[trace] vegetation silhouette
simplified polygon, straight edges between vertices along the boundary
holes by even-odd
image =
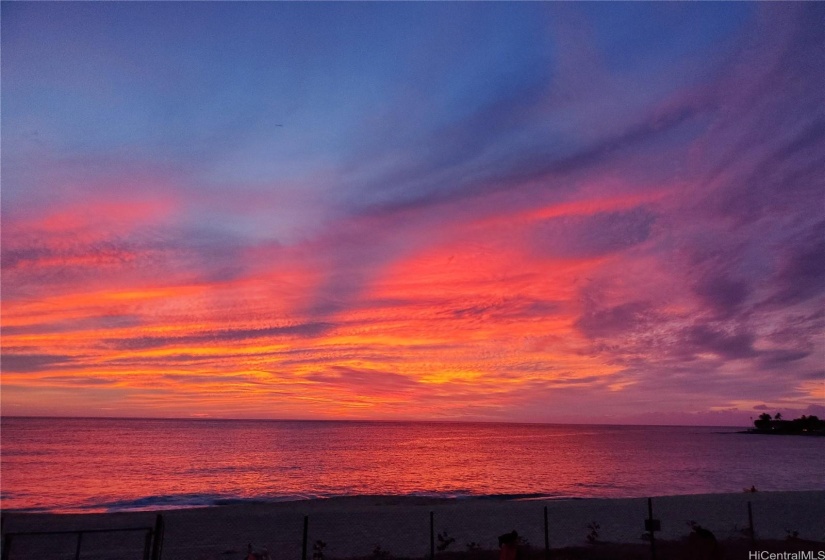
[[[774,417],[767,413],[762,413],[754,423],[754,429],[748,430],[748,433],[788,435],[814,435],[825,436],[825,422],[814,415],[807,416],[803,415],[799,418],[791,420],[782,420],[781,413],[777,413]]]

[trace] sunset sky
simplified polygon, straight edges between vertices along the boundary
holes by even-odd
[[[825,414],[825,5],[813,3],[2,3],[2,414],[7,415],[483,420],[492,421],[742,424],[765,412]]]

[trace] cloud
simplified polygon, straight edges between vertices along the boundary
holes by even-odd
[[[651,313],[653,309],[649,303],[641,302],[631,302],[607,308],[597,308],[582,315],[576,322],[576,326],[589,338],[607,338],[648,328],[652,318]]]
[[[764,367],[786,367],[789,362],[793,362],[804,359],[812,354],[812,352],[806,350],[780,349],[760,352],[761,364]]]
[[[408,391],[420,386],[419,382],[406,376],[390,372],[367,369],[359,369],[340,366],[335,366],[326,369],[324,372],[307,375],[305,379],[318,383],[343,387],[360,394],[366,394],[403,391]]]
[[[9,353],[10,349],[5,347],[0,365],[5,373],[28,373],[49,370],[62,369],[74,365],[76,357],[68,355],[54,354],[37,354],[15,353]]]
[[[821,222],[799,240],[799,244],[790,248],[776,277],[776,291],[769,300],[770,304],[785,306],[797,304],[821,296],[825,291],[825,222]]]
[[[454,204],[497,192],[524,188],[530,192],[543,191],[555,195],[571,193],[570,176],[580,173],[590,173],[624,154],[634,158],[638,150],[654,149],[657,140],[661,140],[696,115],[693,109],[677,107],[656,116],[643,115],[638,123],[612,137],[600,138],[585,146],[563,145],[548,149],[546,140],[539,135],[532,146],[519,146],[517,152],[499,156],[492,162],[482,161],[477,163],[478,170],[462,170],[462,178],[442,177],[433,171],[428,160],[424,159],[419,172],[412,175],[424,186],[397,188],[395,198],[384,192],[385,199],[367,204],[363,210],[367,215],[382,215],[413,211],[420,212],[433,207]],[[442,144],[445,140],[440,134],[434,134],[427,146]],[[375,182],[379,185],[399,184],[390,177],[382,177]],[[487,131],[493,141],[505,142],[499,135]],[[441,156],[442,150],[431,150]],[[550,118],[546,114],[536,118]]]
[[[731,279],[723,274],[716,276],[710,276],[702,279],[694,288],[695,292],[717,313],[723,316],[730,316],[739,310],[748,297],[752,287],[745,280]]]
[[[708,351],[715,353],[726,359],[737,359],[753,357],[758,353],[753,349],[754,336],[748,332],[730,333],[714,329],[705,325],[697,325],[686,330],[686,341],[693,345],[695,350],[699,352]]]
[[[600,213],[590,216],[578,216],[555,218],[533,227],[534,245],[537,253],[553,257],[570,258],[591,258],[628,249],[647,240],[651,233],[651,229],[656,219],[654,214],[645,208],[635,208],[629,211]]]
[[[489,320],[499,320],[541,318],[560,313],[563,309],[563,303],[558,301],[548,301],[534,300],[529,298],[515,296],[496,301],[445,310],[444,314],[458,318],[477,318]]]
[[[77,331],[89,331],[115,329],[125,329],[137,327],[141,324],[142,319],[137,315],[111,313],[89,317],[70,317],[63,320],[56,320],[46,323],[32,323],[28,324],[4,325],[0,328],[0,336],[33,335],[42,334],[69,333]]]
[[[80,376],[72,376],[64,375],[62,376],[46,376],[37,378],[37,382],[40,384],[44,382],[47,384],[53,384],[59,386],[81,386],[86,387],[109,386],[119,385],[121,381],[117,379],[106,378],[102,377]]]
[[[120,349],[141,350],[171,346],[193,346],[217,344],[223,344],[229,342],[238,342],[262,338],[271,339],[298,337],[305,338],[316,337],[333,326],[327,323],[306,323],[302,324],[244,329],[240,328],[219,330],[205,332],[183,336],[151,337],[153,336],[132,337],[121,339],[107,339],[103,341],[104,345],[113,348]]]

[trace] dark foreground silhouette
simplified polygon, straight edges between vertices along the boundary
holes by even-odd
[[[773,417],[769,414],[763,412],[758,419],[754,421],[754,429],[749,430],[748,433],[784,435],[806,435],[821,436],[825,435],[825,422],[814,415],[809,416],[803,415],[799,418],[791,420],[783,420],[779,412]]]
[[[817,559],[820,550],[825,550],[825,543],[800,539],[758,541],[753,545],[749,539],[721,541],[687,538],[677,541],[656,541],[656,557],[660,559],[673,560],[737,560],[749,558],[749,552],[787,553],[802,552],[813,552],[813,558]],[[651,556],[650,543],[641,542],[637,543],[608,543],[598,542],[580,546],[551,549],[549,560],[650,560]],[[436,560],[499,560],[500,550],[469,550],[467,551],[443,552],[436,554]],[[544,548],[519,547],[518,560],[547,560]],[[372,556],[356,560],[374,560]],[[412,560],[399,558],[393,560]]]

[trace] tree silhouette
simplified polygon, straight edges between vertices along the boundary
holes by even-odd
[[[770,414],[766,413],[762,413],[759,417],[754,423],[755,427],[760,430],[766,430],[770,429],[770,425],[772,418]]]
[[[783,421],[780,413],[776,413],[773,417],[767,413],[763,413],[753,422],[757,431],[778,434],[797,434],[808,433],[814,435],[825,435],[825,421],[820,420],[817,416],[813,415],[809,416],[803,415],[799,418],[791,420]]]

